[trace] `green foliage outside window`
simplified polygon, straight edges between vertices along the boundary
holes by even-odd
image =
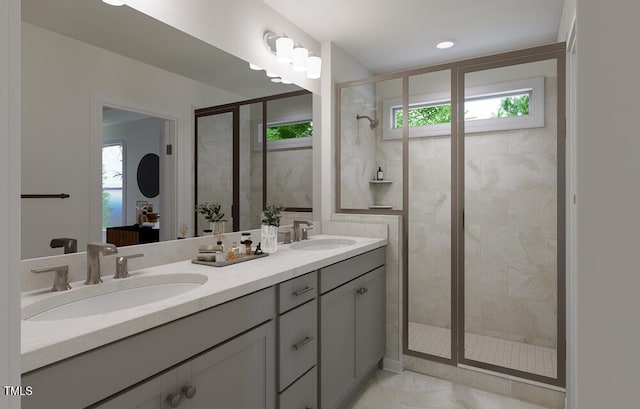
[[[409,115],[408,122],[409,127],[450,123],[452,119],[451,116],[451,104],[444,104],[442,105],[434,105],[428,106],[410,107],[408,111]],[[496,118],[529,115],[529,94],[521,95],[509,96],[501,98],[495,112],[490,113],[490,118]],[[401,128],[403,125],[403,112],[402,108],[394,109],[395,128]],[[465,120],[482,119],[475,116],[466,117],[467,112],[465,112]]]
[[[409,116],[408,119],[408,126],[411,127],[447,123],[451,123],[451,104],[445,105],[426,106],[418,107],[410,107],[408,111]],[[395,127],[400,129],[403,125],[403,110],[399,109],[395,111]]]
[[[312,137],[312,123],[309,121],[306,122],[269,126],[267,128],[267,141],[271,141],[289,139],[295,138]]]
[[[506,97],[501,100],[500,105],[497,114],[493,117],[509,117],[514,116],[529,115],[529,95],[522,95],[518,96]]]

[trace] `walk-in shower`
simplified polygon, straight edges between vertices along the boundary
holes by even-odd
[[[403,353],[452,365],[478,368],[559,386],[565,383],[564,244],[564,128],[559,120],[564,118],[564,53],[559,45],[466,62],[374,77],[369,83],[361,80],[337,85],[340,92],[338,115],[340,121],[336,143],[339,159],[336,212],[397,214],[403,218]],[[369,119],[373,140],[360,138],[354,119]],[[385,170],[385,181],[374,180],[378,166]],[[381,118],[375,125],[372,118]]]

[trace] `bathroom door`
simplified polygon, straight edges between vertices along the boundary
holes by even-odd
[[[195,199],[196,205],[206,202],[213,202],[221,204],[226,221],[226,231],[235,231],[239,230],[239,123],[239,110],[236,106],[232,108],[196,114],[195,161],[196,159],[195,182],[196,186]],[[196,214],[196,234],[201,235],[205,229],[209,229],[208,223],[201,214]]]

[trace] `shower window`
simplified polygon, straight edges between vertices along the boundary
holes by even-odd
[[[268,150],[291,149],[308,147],[312,146],[313,125],[311,119],[307,119],[288,122],[278,122],[268,123],[266,128],[267,134],[267,142]],[[262,134],[263,124],[259,122],[256,126],[256,136],[254,146],[254,151],[258,151],[262,150]]]
[[[464,118],[467,123],[464,130],[469,133],[544,127],[544,76],[490,84],[466,89]],[[430,93],[410,96],[408,115],[409,138],[450,135],[451,111],[451,101],[446,93]],[[402,139],[403,108],[401,100],[397,98],[383,101],[383,108],[386,113],[383,123],[383,140]]]

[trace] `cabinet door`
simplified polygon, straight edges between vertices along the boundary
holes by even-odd
[[[320,343],[321,351],[320,363],[321,381],[321,405],[323,409],[335,409],[349,395],[357,380],[356,355],[355,347],[356,343],[356,294],[353,282],[335,289],[321,297],[321,339]]]
[[[176,384],[176,371],[172,370],[164,374],[155,377],[139,385],[100,404],[90,407],[97,409],[162,409],[166,408],[165,401],[171,393],[177,393],[174,391]]]
[[[195,387],[195,394],[192,398],[183,400],[182,409],[275,409],[275,337],[273,321],[264,324],[229,341],[191,361],[190,387]]]
[[[384,266],[371,272],[362,278],[356,286],[356,352],[357,374],[359,378],[365,375],[375,366],[384,354],[385,344],[385,283]]]

